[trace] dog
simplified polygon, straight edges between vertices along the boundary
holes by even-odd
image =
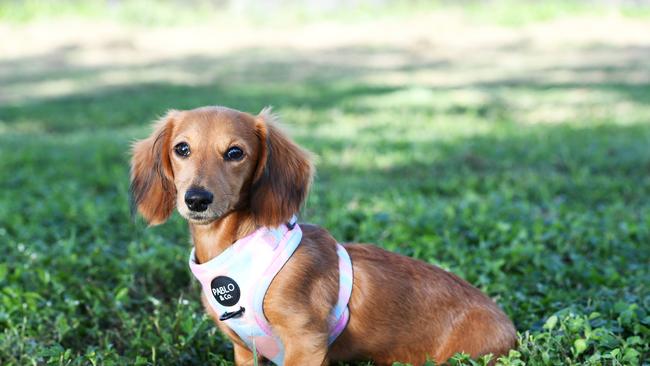
[[[266,360],[285,365],[325,365],[331,362],[372,360],[376,365],[389,365],[396,361],[418,365],[430,360],[442,363],[459,351],[475,357],[491,354],[495,357],[505,354],[516,345],[516,331],[511,321],[490,298],[457,276],[432,265],[367,244],[340,244],[325,230],[315,225],[295,224],[295,217],[307,197],[314,171],[310,154],[292,142],[280,128],[276,117],[268,108],[254,115],[223,107],[211,106],[185,111],[172,110],[154,124],[154,134],[133,144],[131,166],[132,207],[152,226],[165,222],[175,208],[188,221],[193,245],[190,262],[194,275],[202,282],[202,303],[217,325],[233,341],[235,365],[253,365]],[[243,266],[238,276],[251,276],[267,264],[257,264],[279,247],[293,247],[267,280],[250,279],[251,283],[266,281],[263,292],[247,296],[249,289],[233,276],[209,274],[225,265]],[[239,251],[248,253],[245,259],[237,259]],[[257,305],[243,299],[256,296]],[[246,330],[236,329],[237,322]]]

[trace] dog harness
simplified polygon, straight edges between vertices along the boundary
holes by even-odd
[[[244,341],[250,350],[254,350],[277,365],[282,365],[284,360],[284,344],[274,332],[264,314],[263,307],[264,297],[272,281],[295,251],[302,239],[302,232],[295,216],[287,224],[274,228],[261,227],[251,234],[237,241],[218,256],[205,263],[197,264],[194,248],[190,253],[189,264],[192,272],[202,285],[202,289],[212,309],[220,315],[220,319]],[[328,320],[330,332],[328,340],[330,345],[339,336],[347,324],[349,317],[348,303],[351,295],[353,279],[351,260],[343,245],[337,244],[337,252],[339,259],[339,286],[338,301],[330,313]]]

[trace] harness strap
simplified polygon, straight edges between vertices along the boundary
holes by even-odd
[[[329,321],[330,327],[330,334],[328,340],[329,344],[332,344],[345,328],[349,319],[349,309],[348,304],[351,296],[353,280],[353,272],[351,260],[347,251],[342,245],[337,243],[337,252],[339,259],[339,294],[337,304],[332,310]]]

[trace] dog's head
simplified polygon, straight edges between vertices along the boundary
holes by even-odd
[[[275,118],[267,108],[256,116],[223,107],[206,107],[188,111],[171,111],[156,123],[153,134],[147,138],[134,144],[131,165],[131,197],[133,209],[138,211],[150,225],[162,224],[176,207],[181,215],[193,224],[208,224],[234,211],[245,211],[250,213],[259,226],[276,226],[286,221],[299,210],[307,195],[312,177],[312,167],[308,153],[300,148],[286,137],[275,124]]]

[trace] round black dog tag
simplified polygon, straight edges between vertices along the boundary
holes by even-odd
[[[218,276],[211,281],[211,290],[213,295],[219,304],[226,306],[231,306],[236,305],[240,298],[240,290],[238,285],[232,278],[225,276]]]

